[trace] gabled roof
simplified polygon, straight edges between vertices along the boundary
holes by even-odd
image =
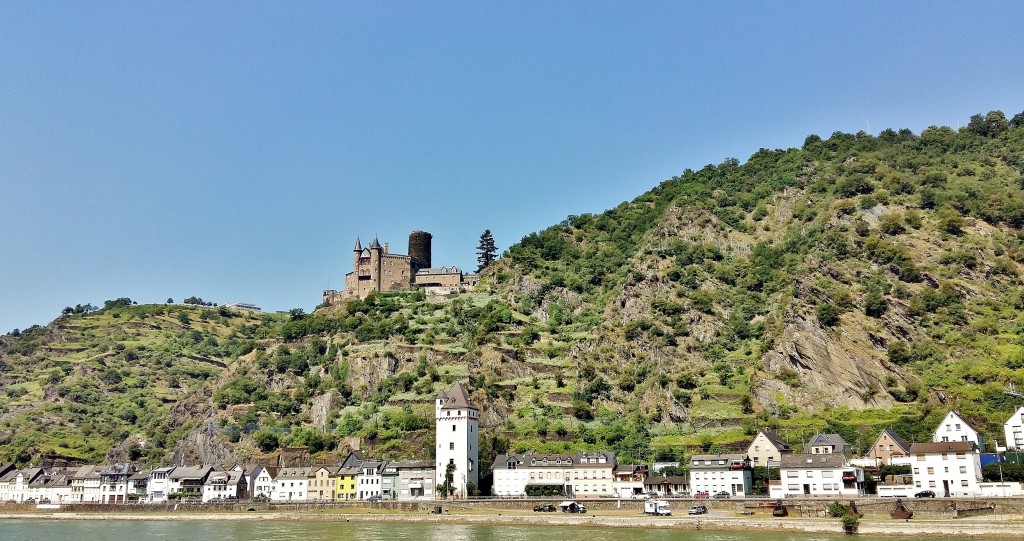
[[[788,469],[830,469],[846,467],[846,459],[845,455],[839,453],[831,454],[783,454],[780,458],[780,467]]]
[[[960,423],[974,432],[978,434],[982,433],[974,426],[962,417],[957,411],[951,411],[943,418],[943,422],[944,421],[952,416],[960,421]],[[942,422],[936,427],[936,428],[933,434],[938,436],[939,431],[942,427]]]
[[[909,452],[912,454],[928,454],[951,453],[965,453],[977,451],[977,445],[972,441],[959,441],[957,442],[938,442],[916,443],[911,446]]]
[[[876,441],[876,443],[882,439],[882,437],[887,435],[892,442],[899,446],[904,453],[909,452],[910,446],[908,442],[898,434],[891,430],[887,428],[882,431]]]
[[[805,447],[805,453],[809,453],[812,446],[819,445],[829,445],[841,451],[851,446],[838,434],[832,434],[820,433],[812,437],[812,438]]]
[[[361,452],[357,450],[352,450],[346,458],[342,465],[343,467],[350,468],[355,468],[359,466],[366,458]]]
[[[337,471],[337,475],[357,475],[361,472],[358,467],[347,467],[341,466]]]
[[[137,472],[128,478],[131,480],[138,480],[147,479],[150,477],[151,471],[147,470],[143,470]]]
[[[100,475],[100,471],[106,466],[96,465],[83,465],[78,469],[76,473],[72,475],[72,479],[99,479]]]
[[[446,393],[443,393],[437,398],[442,399],[446,399],[446,403],[442,407],[442,409],[471,408],[475,408],[475,406],[469,401],[468,396],[464,388],[460,382],[456,382],[450,390]]]
[[[311,467],[291,467],[289,468],[282,468],[278,473],[274,480],[288,479],[300,480],[306,480],[314,469]]]
[[[1020,415],[1024,415],[1024,406],[1019,407],[1007,420],[1003,425],[1009,425],[1014,422],[1014,418],[1019,418]],[[2,472],[2,469],[0,469],[0,472]]]
[[[790,445],[784,441],[771,429],[766,428],[758,431],[773,445],[780,451],[792,450],[791,449]]]
[[[183,466],[175,468],[170,475],[170,478],[175,479],[204,479],[214,468],[211,466],[206,465],[204,466]]]
[[[416,274],[417,276],[422,275],[439,275],[458,274],[462,274],[462,270],[456,266],[443,266],[441,267],[435,267],[420,269]]]
[[[258,477],[262,472],[266,472],[268,476],[272,479],[276,478],[278,474],[280,468],[273,466],[268,466],[256,465],[250,475],[253,476]]]

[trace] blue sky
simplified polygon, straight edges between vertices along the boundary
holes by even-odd
[[[0,10],[0,332],[50,322],[64,306],[128,296],[142,303],[196,295],[216,302],[249,301],[271,310],[315,307],[325,286],[341,287],[356,236],[389,242],[403,253],[409,230],[420,229],[434,233],[434,263],[475,268],[475,248],[481,231],[491,228],[500,249],[571,214],[599,212],[632,198],[686,169],[748,156],[759,148],[799,147],[806,135],[964,124],[972,114],[1000,108],[1010,116],[1024,110],[1024,2],[603,2],[5,2]]]

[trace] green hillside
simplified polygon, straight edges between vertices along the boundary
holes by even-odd
[[[499,450],[611,448],[627,461],[739,445],[759,426],[774,426],[795,445],[821,429],[840,433],[862,451],[885,426],[920,442],[951,407],[993,437],[1019,402],[1003,392],[1010,382],[1024,388],[1024,230],[1024,113],[1012,118],[993,112],[973,117],[961,131],[932,126],[917,135],[907,130],[808,137],[802,148],[757,151],[744,164],[733,158],[665,181],[653,190],[604,213],[577,215],[523,239],[487,270],[477,293],[431,299],[418,292],[383,294],[290,317],[175,305],[123,306],[61,317],[50,324],[0,338],[0,457],[24,463],[48,454],[90,460],[133,458],[143,461],[260,459],[282,446],[305,447],[312,453],[341,452],[356,443],[384,458],[428,456],[433,438],[432,397],[455,381],[468,381],[475,401],[484,407],[482,452]]]

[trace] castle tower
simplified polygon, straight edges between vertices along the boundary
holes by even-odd
[[[412,265],[412,273],[415,274],[418,270],[431,267],[431,251],[432,235],[428,232],[416,230],[410,233],[409,240],[408,255],[410,256]]]
[[[375,235],[373,242],[369,245],[370,257],[370,264],[372,280],[373,284],[372,288],[378,292],[382,292],[382,280],[381,276],[382,272],[382,257],[381,259],[382,249],[377,237]]]
[[[436,426],[436,488],[440,497],[444,497],[442,490],[449,464],[455,464],[452,481],[455,488],[455,497],[462,498],[468,496],[467,485],[478,486],[478,422],[479,414],[477,408],[469,402],[467,394],[461,383],[456,383],[447,393],[443,393],[435,400]]]

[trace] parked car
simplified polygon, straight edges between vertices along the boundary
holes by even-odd
[[[541,504],[534,506],[533,511],[536,512],[552,512],[556,511],[556,505],[548,503],[550,504]]]
[[[726,491],[721,491],[714,494],[713,498],[718,499],[727,499],[731,497],[730,493]]]
[[[559,506],[563,512],[572,513],[586,513],[587,510],[585,506],[575,501],[563,501]]]
[[[694,498],[699,499],[705,499],[709,498],[709,493],[706,491],[699,491],[694,494]]]
[[[914,494],[914,498],[935,498],[936,496],[935,492],[931,490],[924,490]]]
[[[708,511],[705,505],[694,505],[689,508],[688,513],[690,515],[696,515],[707,514]]]
[[[381,501],[382,497],[379,495],[373,495],[366,498],[367,503],[368,502],[377,502]]]

